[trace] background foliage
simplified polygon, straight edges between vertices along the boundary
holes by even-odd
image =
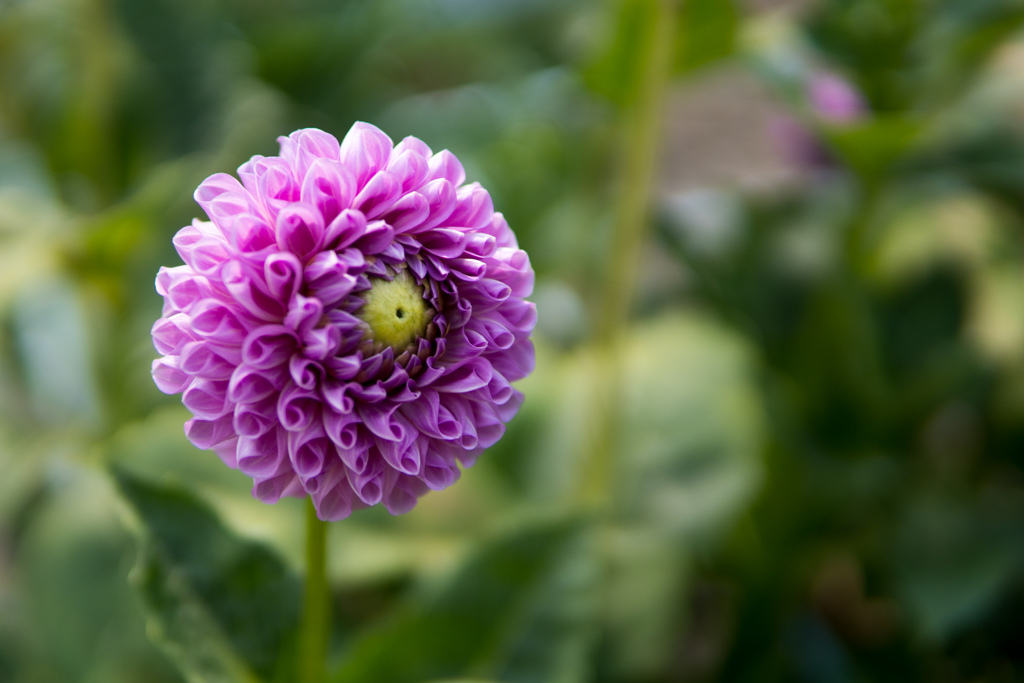
[[[509,219],[538,271],[538,371],[522,385],[528,400],[504,439],[449,491],[432,494],[404,518],[369,509],[331,527],[332,670],[338,683],[473,678],[507,681],[1010,681],[1024,679],[1024,336],[1024,4],[1016,0],[822,0],[806,3],[687,0],[679,14],[654,207],[629,329],[623,331],[621,386],[608,509],[595,514],[585,489],[599,418],[592,400],[611,368],[593,341],[604,301],[616,188],[623,182],[622,146],[657,0],[349,0],[0,0],[0,681],[288,681],[300,591],[303,507],[297,500],[266,507],[250,499],[247,480],[183,439],[184,408],[151,384],[149,328],[161,308],[151,282],[158,267],[179,262],[169,238],[199,212],[190,195],[203,177],[276,150],[275,136],[306,125],[343,135],[354,120],[374,121],[396,139],[411,134],[456,153]],[[838,116],[813,95],[822,74],[844,79],[862,101],[854,114]],[[702,108],[708,93],[725,93],[725,109]],[[779,152],[744,144],[752,130]]]

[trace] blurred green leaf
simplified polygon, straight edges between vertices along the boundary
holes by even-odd
[[[117,500],[108,479],[93,469],[56,459],[49,464],[45,488],[24,504],[16,520],[0,527],[0,658],[10,655],[14,673],[9,676],[0,663],[0,679],[7,683],[58,683],[62,681],[101,681],[105,683],[174,683],[180,681],[167,659],[145,638],[142,618],[126,579],[133,555],[132,540],[119,524]],[[15,568],[22,580],[12,585],[3,557],[11,550],[17,551]]]
[[[735,515],[755,490],[760,471],[759,459],[762,446],[763,416],[756,388],[751,381],[753,370],[751,352],[739,336],[697,316],[668,314],[639,326],[631,333],[626,347],[622,450],[624,462],[622,488],[630,493],[630,509],[652,524],[694,542],[714,537],[718,529]]]
[[[616,6],[612,32],[606,46],[584,72],[584,80],[592,90],[621,106],[628,104],[636,97],[642,63],[646,53],[645,41],[651,33],[651,26],[657,16],[656,5],[657,0],[620,0]]]
[[[977,72],[998,49],[1006,44],[1007,39],[1017,32],[1024,21],[1024,8],[1018,0],[973,0],[969,2],[951,2],[937,3],[934,10],[934,18],[920,30],[920,43],[928,48],[918,51],[927,59],[925,78],[931,102],[938,103],[951,100],[965,89],[975,87]]]
[[[521,527],[508,535],[484,545],[442,585],[414,596],[395,614],[377,627],[368,629],[353,644],[335,681],[339,683],[373,682],[416,683],[425,679],[477,674],[510,682],[543,680],[572,682],[585,680],[593,631],[597,573],[589,540],[580,522],[561,522]]]
[[[152,484],[118,469],[114,473],[118,486],[138,517],[141,546],[138,562],[130,578],[139,592],[148,616],[150,636],[159,641],[190,681],[218,681],[255,680],[252,671],[267,679],[287,664],[290,637],[297,627],[299,614],[300,582],[267,547],[234,536],[205,504],[184,489]]]
[[[923,126],[920,121],[900,115],[881,116],[861,124],[827,128],[823,131],[826,139],[846,164],[863,179],[869,182],[876,182],[893,167],[896,162],[906,155],[921,133]]]
[[[918,634],[929,641],[948,640],[983,617],[1024,568],[1024,528],[1020,523],[1024,516],[1022,500],[992,500],[992,493],[987,493],[987,500],[959,501],[930,494],[924,500],[912,500],[897,529],[893,556],[898,589]]]
[[[620,0],[615,6],[613,28],[603,49],[584,72],[585,81],[591,89],[620,106],[630,103],[636,97],[643,61],[647,58],[648,42],[652,33],[652,25],[658,15],[657,4],[660,0]],[[686,0],[678,14],[673,68],[676,73],[686,73],[733,54],[741,15],[732,0]]]
[[[687,0],[682,3],[682,7],[674,69],[678,72],[687,72],[732,55],[735,49],[737,32],[740,24],[740,14],[733,0]]]

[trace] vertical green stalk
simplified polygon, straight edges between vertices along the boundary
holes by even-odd
[[[633,297],[640,256],[646,234],[657,163],[666,87],[669,80],[675,38],[678,28],[678,0],[649,0],[649,13],[640,45],[644,52],[637,61],[635,97],[623,112],[622,165],[605,288],[601,302],[601,315],[598,321],[598,335],[600,372],[595,389],[594,424],[587,450],[591,457],[589,470],[582,483],[582,497],[586,503],[600,507],[610,504],[614,470],[614,455],[618,438],[618,416],[621,412],[622,364],[621,344]]]
[[[606,283],[599,326],[600,340],[606,343],[618,336],[627,320],[633,293],[641,248],[645,238],[661,133],[665,92],[672,61],[674,38],[678,28],[677,0],[650,0],[651,13],[641,45],[646,49],[639,62],[636,97],[623,114],[622,169]]]
[[[309,499],[307,508],[306,531],[307,536],[306,555],[306,578],[303,614],[299,637],[298,679],[300,683],[326,683],[326,657],[330,626],[330,601],[326,573],[326,536],[327,524],[318,519],[314,505]]]

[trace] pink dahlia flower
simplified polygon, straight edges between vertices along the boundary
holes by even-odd
[[[535,274],[503,216],[494,212],[490,195],[477,183],[466,184],[463,166],[448,150],[434,154],[425,143],[410,136],[396,145],[375,126],[357,122],[341,143],[323,131],[305,128],[280,139],[281,156],[255,156],[237,170],[240,179],[217,173],[201,183],[194,197],[210,218],[179,230],[173,241],[185,265],[160,269],[155,286],[166,302],[151,334],[161,358],[153,362],[154,381],[164,393],[179,393],[194,417],[185,424],[186,435],[196,447],[214,450],[226,464],[254,478],[253,496],[271,504],[284,496],[311,497],[322,520],[340,520],[356,509],[383,503],[393,515],[409,511],[426,490],[447,488],[488,447],[497,442],[524,398],[511,384],[532,372],[535,354],[529,337],[536,320],[535,306],[523,299],[531,293]]]

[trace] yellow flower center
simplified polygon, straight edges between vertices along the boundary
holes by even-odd
[[[424,290],[406,270],[401,270],[390,280],[379,278],[371,278],[371,289],[360,294],[364,302],[357,315],[369,326],[368,339],[389,347],[400,353],[424,334],[435,312],[424,298]]]

